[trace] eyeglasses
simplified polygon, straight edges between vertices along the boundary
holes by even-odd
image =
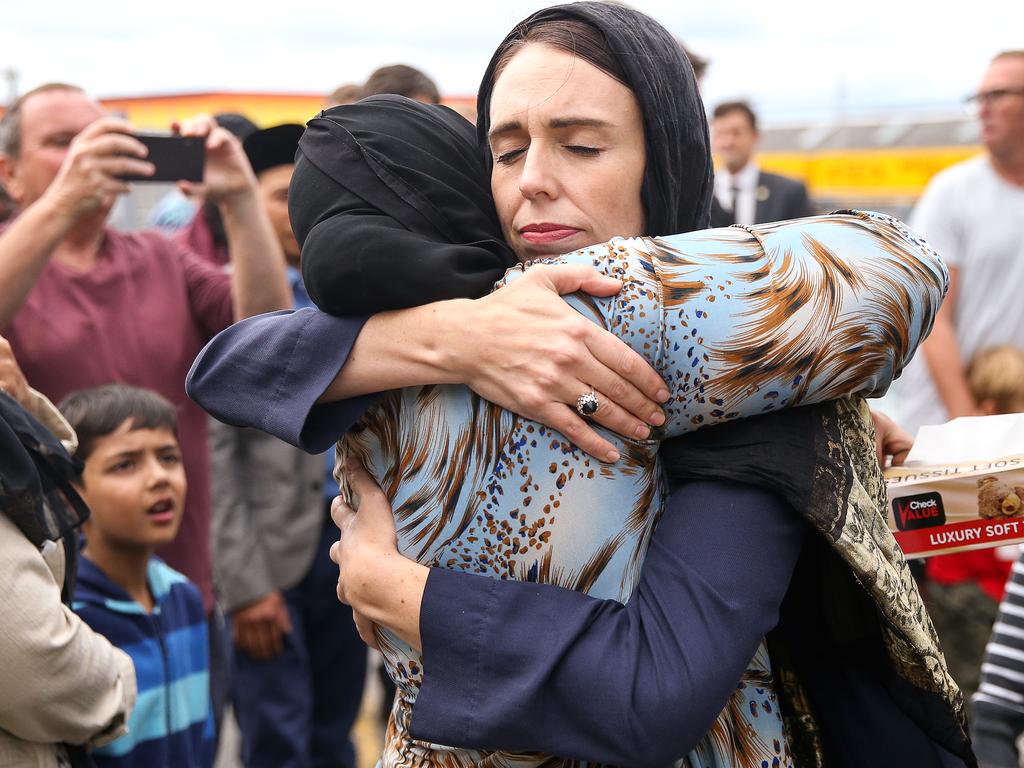
[[[976,115],[983,105],[990,105],[1008,96],[1024,96],[1024,88],[1005,88],[1003,89],[995,89],[976,93],[969,96],[964,99],[964,107],[969,114]]]

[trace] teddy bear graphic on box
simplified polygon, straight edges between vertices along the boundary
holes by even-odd
[[[1012,487],[997,477],[991,475],[978,478],[977,482],[978,492],[978,511],[981,518],[1011,517],[1020,516],[1024,511],[1024,486],[1018,486]]]

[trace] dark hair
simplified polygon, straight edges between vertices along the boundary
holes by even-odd
[[[699,55],[688,48],[679,40],[679,44],[692,67],[696,78],[698,82],[702,79],[710,63],[710,59],[704,56]]]
[[[131,422],[131,430],[165,428],[177,434],[177,415],[174,405],[165,398],[152,390],[118,384],[109,384],[71,392],[60,404],[59,409],[76,433],[79,443],[75,455],[84,462],[91,453],[97,440],[116,431],[127,421]]]
[[[13,216],[16,211],[16,205],[3,185],[0,185],[0,225]]]
[[[19,156],[21,149],[22,132],[21,127],[21,115],[25,102],[32,97],[39,94],[55,91],[71,91],[84,93],[83,89],[78,86],[60,82],[51,82],[36,87],[19,96],[12,104],[8,106],[4,114],[0,119],[0,152],[15,158]]]
[[[402,64],[396,64],[381,67],[374,71],[368,78],[362,88],[364,96],[379,94],[393,94],[415,99],[425,99],[432,103],[440,103],[440,95],[436,84],[431,78],[421,71],[413,67]]]
[[[510,35],[495,54],[492,81],[496,82],[513,56],[529,43],[545,44],[579,57],[628,87],[626,76],[609,47],[608,42],[596,28],[581,20],[543,22],[529,27],[525,22],[518,27],[520,34],[514,37]]]
[[[715,108],[713,112],[713,118],[716,119],[732,114],[741,113],[746,116],[751,128],[756,132],[758,131],[757,118],[754,111],[746,101],[739,100],[720,103]]]
[[[327,97],[326,102],[328,107],[338,106],[358,102],[364,95],[364,90],[363,86],[356,84],[346,84],[336,87]]]
[[[995,56],[993,57],[992,62],[1008,58],[1019,58],[1024,59],[1024,49],[1014,49],[1010,50],[1005,50],[1000,52]]]
[[[516,25],[497,48],[483,77],[477,99],[477,133],[489,170],[493,165],[486,138],[490,127],[490,105],[494,84],[509,59],[527,43],[541,42],[575,54],[627,86],[636,97],[642,117],[647,158],[641,195],[645,213],[647,234],[664,235],[702,229],[709,225],[713,178],[707,120],[692,68],[677,39],[655,20],[637,10],[607,2],[585,1],[545,8]]]

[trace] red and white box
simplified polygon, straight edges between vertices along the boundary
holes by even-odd
[[[888,468],[885,472],[888,496],[888,524],[908,559],[1024,542],[1024,414],[1007,415],[958,419],[937,427],[922,427],[905,466]]]

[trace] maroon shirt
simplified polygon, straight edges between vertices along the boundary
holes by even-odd
[[[227,246],[218,245],[207,217],[205,207],[201,206],[188,224],[170,236],[176,241],[192,252],[219,266],[226,266],[230,260]]]
[[[117,382],[156,390],[178,407],[178,432],[188,484],[185,513],[177,538],[159,554],[174,568],[183,572],[201,588],[208,611],[213,605],[211,550],[209,540],[211,508],[210,473],[206,414],[185,395],[184,380],[193,360],[209,338],[233,322],[233,308],[230,277],[219,268],[157,232],[122,233],[107,227],[95,267],[83,272],[51,259],[21,309],[3,333],[8,338],[20,367],[30,383],[56,403],[76,389]]]

